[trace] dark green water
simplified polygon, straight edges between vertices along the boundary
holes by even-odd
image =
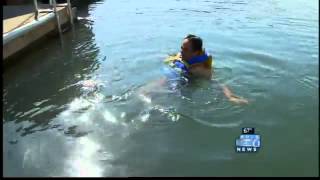
[[[70,31],[63,34],[62,39],[52,39],[43,44],[36,51],[20,57],[18,65],[7,69],[3,75],[3,170],[5,176],[318,176],[319,162],[318,93],[319,87],[318,0],[269,0],[265,1],[171,0],[160,1],[150,0],[105,0],[90,4],[88,8],[81,6],[79,16],[86,16],[76,24],[74,32]],[[163,60],[168,54],[179,51],[182,38],[189,33],[193,33],[203,37],[205,49],[214,56],[214,79],[220,83],[227,84],[237,95],[245,97],[250,101],[248,105],[235,105],[228,101],[223,95],[217,83],[197,81],[176,92],[169,92],[166,87],[156,87],[148,85],[163,75]],[[256,127],[256,132],[262,136],[262,147],[257,154],[237,154],[234,149],[235,139],[241,134],[241,127]],[[80,83],[84,80],[93,80],[99,84],[99,88],[93,91],[83,88]],[[147,97],[142,97],[139,93],[141,88],[150,92]]]

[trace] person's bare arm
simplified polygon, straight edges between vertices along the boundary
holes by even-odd
[[[224,95],[229,99],[229,101],[233,102],[237,104],[247,104],[249,103],[248,100],[242,97],[237,96],[232,93],[231,91],[226,85],[222,84],[221,86],[223,90]]]

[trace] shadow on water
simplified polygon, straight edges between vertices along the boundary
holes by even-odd
[[[56,115],[64,110],[66,105],[73,99],[81,94],[81,89],[77,86],[66,88],[68,85],[76,83],[82,80],[90,78],[90,76],[99,66],[99,61],[105,57],[99,56],[99,51],[94,42],[94,36],[89,27],[91,22],[83,22],[86,20],[81,20],[76,25],[77,33],[74,38],[69,30],[63,35],[62,40],[64,44],[63,50],[60,43],[55,39],[50,39],[45,42],[45,46],[39,46],[36,51],[18,59],[22,59],[13,66],[8,68],[3,75],[4,82],[3,87],[4,123],[12,121],[19,123],[27,121],[32,125],[23,128],[21,135],[23,136],[36,131],[41,131],[57,126],[51,122]]]
[[[94,35],[91,30],[92,22],[85,19],[81,19],[75,25],[76,33],[69,31],[65,32],[62,37],[63,47],[61,47],[60,41],[56,39],[48,39],[43,46],[37,46],[36,51],[26,54],[22,57],[18,57],[17,63],[13,66],[8,67],[3,75],[3,115],[4,137],[4,176],[57,176],[67,174],[64,168],[63,159],[69,154],[64,148],[68,149],[68,141],[60,137],[59,132],[66,137],[81,137],[86,135],[91,131],[76,131],[76,125],[66,123],[64,124],[57,120],[62,112],[69,108],[69,104],[84,94],[84,92],[79,82],[91,78],[92,73],[99,67],[101,61],[107,58],[101,56],[98,48],[96,47]],[[80,10],[84,15],[89,13],[84,11],[89,11],[88,4],[82,2]],[[48,144],[50,140],[54,144]],[[56,131],[53,135],[49,135]]]

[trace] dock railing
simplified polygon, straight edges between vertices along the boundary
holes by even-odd
[[[57,5],[56,0],[49,0],[50,7],[52,8],[51,12],[54,12],[55,15],[57,20],[57,24],[59,32],[60,33],[62,33],[61,27],[60,20],[59,16],[57,12],[57,7],[56,9]],[[67,7],[69,14],[70,18],[70,22],[73,27],[73,18],[71,4],[70,0],[67,0]],[[35,19],[38,20],[39,11],[38,4],[37,0],[34,0],[35,14]]]

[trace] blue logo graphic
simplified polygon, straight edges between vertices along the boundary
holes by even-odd
[[[252,134],[254,133],[254,128],[242,128],[245,129],[252,129],[249,131],[243,131],[243,133],[241,134],[239,139],[236,139],[236,152],[257,152],[261,147],[261,139],[260,135],[256,134]]]

